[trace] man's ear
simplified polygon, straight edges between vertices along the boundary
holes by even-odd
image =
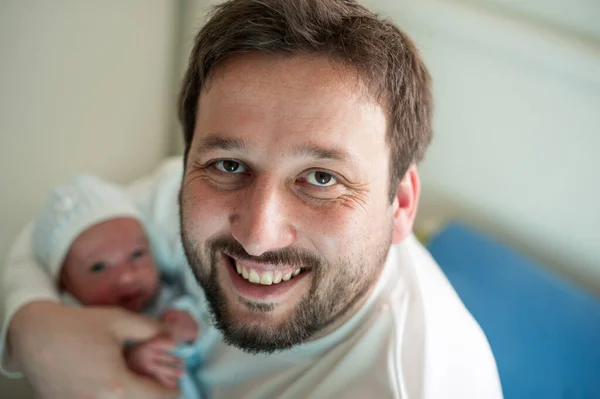
[[[421,186],[419,175],[415,164],[412,164],[404,176],[397,188],[395,197],[392,204],[393,210],[393,228],[392,243],[396,244],[401,242],[411,234],[418,206]]]

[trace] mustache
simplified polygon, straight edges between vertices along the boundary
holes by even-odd
[[[318,268],[324,263],[320,257],[308,251],[294,248],[285,248],[263,253],[259,256],[253,256],[247,253],[241,244],[233,238],[223,237],[208,240],[207,246],[213,255],[218,252],[222,252],[229,256],[239,260],[257,263],[276,265],[282,264],[289,265],[299,268],[305,268],[314,269]]]

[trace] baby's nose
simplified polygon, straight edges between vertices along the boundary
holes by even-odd
[[[121,285],[130,285],[136,282],[137,278],[137,268],[130,264],[120,265],[121,271],[117,282]]]

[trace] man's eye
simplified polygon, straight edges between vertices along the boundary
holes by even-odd
[[[337,184],[336,178],[332,174],[322,171],[313,171],[307,174],[306,181],[309,183],[319,187],[328,187]]]
[[[101,272],[105,270],[107,266],[106,263],[102,262],[98,262],[96,263],[95,263],[91,266],[90,271],[93,273],[97,273]]]
[[[139,249],[135,251],[130,255],[131,260],[135,260],[140,258],[144,256],[145,255],[145,251],[143,249]]]
[[[227,173],[243,173],[247,172],[247,168],[242,163],[232,160],[221,160],[214,164],[215,168],[222,172]]]

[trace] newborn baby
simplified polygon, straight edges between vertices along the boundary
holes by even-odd
[[[199,391],[185,369],[197,367],[194,361],[186,363],[175,354],[177,348],[194,357],[194,344],[198,337],[198,324],[188,311],[194,311],[194,301],[186,295],[183,288],[177,279],[159,274],[146,233],[141,222],[141,217],[130,199],[120,189],[92,177],[80,176],[71,180],[68,184],[55,188],[36,220],[32,242],[37,259],[55,280],[63,295],[63,302],[83,306],[115,306],[156,318],[161,325],[161,333],[146,342],[130,342],[124,349],[124,356],[129,367],[140,374],[153,378],[168,387],[174,387],[181,383],[182,397],[186,399],[200,398]]]

